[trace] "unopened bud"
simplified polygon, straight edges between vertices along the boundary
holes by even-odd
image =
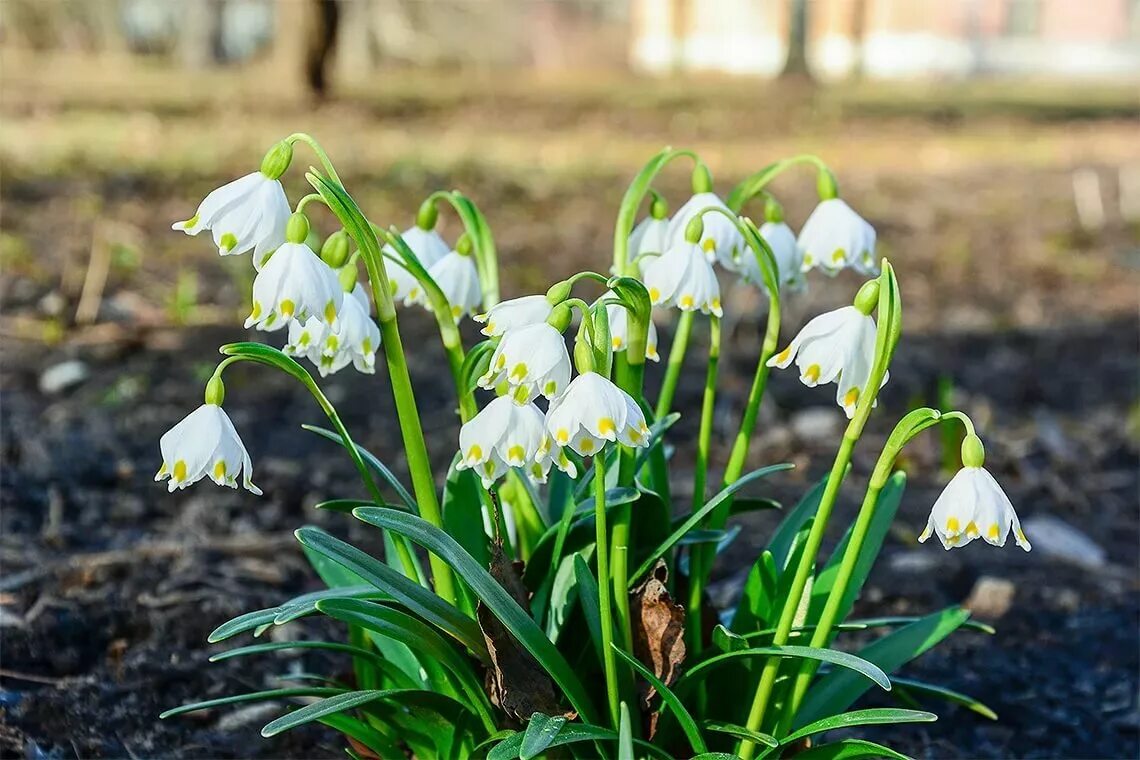
[[[261,164],[260,172],[270,179],[275,180],[280,178],[290,166],[293,155],[293,149],[290,143],[283,140],[274,145],[265,155]]]

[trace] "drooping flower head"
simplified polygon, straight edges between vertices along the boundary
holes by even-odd
[[[821,201],[813,211],[801,230],[798,240],[798,246],[802,256],[802,267],[805,271],[818,267],[831,275],[846,267],[851,267],[863,274],[872,275],[877,274],[878,268],[875,254],[876,234],[874,228],[837,196]]]
[[[610,303],[605,306],[609,325],[612,349],[616,353],[627,350],[627,345],[629,329],[628,311],[623,305]],[[648,329],[646,344],[645,358],[656,362],[660,360],[658,352],[658,334],[655,326],[650,318]],[[610,290],[603,297],[612,297],[616,295]]]
[[[503,382],[507,383],[515,399],[520,402],[533,400],[538,394],[552,400],[565,390],[570,382],[572,367],[570,358],[562,332],[547,322],[542,322],[507,331],[502,337],[491,358],[488,370],[478,381],[479,387],[490,389]]]
[[[549,318],[553,309],[553,305],[546,295],[528,295],[498,303],[485,313],[472,316],[474,321],[485,324],[480,333],[489,337],[501,336],[508,330],[544,322]]]
[[[703,214],[703,231],[697,241],[710,262],[718,263],[730,271],[735,271],[745,246],[743,238],[732,220],[720,213]],[[726,205],[712,190],[712,180],[707,168],[699,164],[693,171],[692,180],[693,196],[680,207],[669,223],[667,238],[670,247],[686,240],[688,225],[706,209],[715,208],[731,213]]]
[[[559,447],[552,447],[545,442],[546,436],[543,413],[532,403],[518,404],[509,396],[500,396],[493,400],[473,418],[462,426],[460,433],[460,458],[457,469],[473,469],[481,478],[485,487],[489,487],[511,468],[524,468],[531,477],[540,482],[544,482],[552,462],[573,476],[577,473],[573,464]]]
[[[802,290],[806,284],[803,269],[802,253],[799,249],[794,232],[784,221],[783,211],[778,202],[770,197],[765,207],[765,221],[758,229],[759,234],[772,250],[778,270],[777,280],[781,289]],[[763,289],[764,285],[759,264],[751,249],[745,248],[741,253],[739,270],[744,280]]]
[[[877,283],[870,281],[875,287],[861,289],[855,305],[845,307],[817,316],[807,323],[787,348],[770,358],[767,366],[784,369],[794,360],[799,368],[801,381],[809,387],[835,382],[837,386],[836,403],[843,408],[848,418],[852,417],[859,399],[870,377],[876,354],[876,325],[870,314],[877,300]],[[882,384],[886,383],[890,375],[884,374]]]
[[[435,217],[424,217],[422,211],[416,223],[400,235],[427,271],[449,253],[450,248],[434,228]],[[401,257],[394,247],[387,243],[382,250],[385,255],[384,265],[393,297],[405,306],[420,302],[423,296],[420,284],[412,274],[403,266]],[[420,226],[430,221],[430,226]]]
[[[685,238],[679,241],[672,241],[669,250],[663,255],[651,260],[644,273],[644,281],[653,305],[674,306],[684,311],[700,311],[705,314],[712,313],[718,317],[722,316],[719,283],[711,264],[698,243],[703,229],[702,220],[695,216],[688,226]]]
[[[261,490],[252,483],[252,462],[232,422],[220,405],[225,392],[219,378],[214,377],[207,386],[207,401],[164,434],[160,440],[162,464],[155,476],[156,481],[169,479],[168,490],[184,489],[207,476],[217,484],[236,488],[240,474],[244,488],[257,495],[261,495]]]
[[[305,356],[317,367],[322,377],[336,372],[351,363],[360,372],[372,375],[375,371],[375,354],[380,342],[380,330],[370,315],[370,303],[362,286],[357,282],[352,292],[344,298],[336,331],[332,330],[324,323],[312,317],[303,323],[296,320],[290,323],[288,343],[283,350],[288,355]]]
[[[480,306],[482,299],[482,291],[478,271],[472,253],[471,244],[467,235],[462,235],[454,250],[447,254],[428,269],[429,274],[440,288],[450,305],[452,319],[457,323],[466,315],[474,313]],[[416,299],[430,309],[430,304],[422,292]]]
[[[1031,546],[1022,529],[1018,518],[1010,501],[999,484],[984,467],[984,451],[978,438],[972,434],[967,436],[962,447],[964,467],[949,482],[933,506],[928,523],[918,540],[924,542],[935,533],[946,550],[966,545],[978,537],[995,546],[1004,546],[1010,531],[1014,536],[1016,544],[1026,551],[1031,551]]]
[[[639,273],[643,275],[648,265],[668,248],[668,235],[670,224],[668,216],[668,207],[664,198],[654,193],[650,208],[650,215],[644,219],[633,229],[628,242],[628,257],[637,263]],[[622,274],[620,271],[613,274]]]
[[[244,326],[270,331],[286,327],[292,319],[304,322],[313,316],[335,330],[343,299],[343,292],[335,272],[303,242],[308,235],[308,220],[300,213],[291,216],[286,242],[277,249],[261,269],[254,281],[252,310]]]
[[[551,402],[546,418],[546,428],[551,445],[568,446],[582,456],[590,456],[599,451],[607,441],[616,441],[632,447],[642,447],[648,444],[649,431],[642,411],[632,397],[609,380],[596,372],[588,371],[580,374],[572,381],[563,394]]]
[[[196,235],[205,230],[210,230],[220,255],[239,255],[253,250],[254,267],[260,268],[266,256],[284,242],[286,226],[290,216],[290,206],[279,178],[287,168],[291,159],[292,147],[283,141],[269,151],[260,170],[244,176],[210,192],[200,204],[192,218],[172,224],[173,229]]]

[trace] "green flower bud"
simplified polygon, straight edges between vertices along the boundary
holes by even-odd
[[[703,235],[703,220],[701,215],[697,215],[692,218],[686,227],[684,236],[687,242],[695,244],[699,243]]]
[[[225,388],[222,380],[220,374],[214,374],[206,384],[204,398],[206,404],[216,405],[220,406],[223,403],[225,395]]]
[[[574,359],[576,368],[579,373],[594,371],[594,357],[593,350],[584,336],[580,335],[575,341],[574,350]]]
[[[713,184],[711,174],[708,168],[705,164],[698,162],[694,167],[691,178],[691,185],[693,194],[707,193],[712,191]]]
[[[457,240],[455,248],[456,253],[465,256],[470,256],[473,251],[473,244],[468,234],[464,233]]]
[[[764,218],[766,222],[775,223],[782,223],[784,220],[784,212],[780,203],[773,197],[769,195],[766,200],[764,211]]]
[[[964,439],[961,448],[961,456],[962,462],[965,467],[983,467],[985,459],[985,453],[983,443],[977,435],[973,434],[968,434]]]
[[[874,279],[866,282],[859,290],[852,304],[862,313],[869,316],[878,306],[880,291],[880,287],[878,279]]]
[[[260,172],[270,179],[279,179],[290,166],[293,155],[293,146],[288,142],[283,140],[274,145],[265,155],[261,164]]]
[[[572,321],[573,308],[564,303],[560,303],[553,308],[552,312],[546,321],[557,330],[564,333]]]
[[[438,209],[434,199],[429,198],[422,203],[417,213],[416,220],[416,225],[424,230],[433,230],[438,220]]]
[[[569,297],[573,287],[571,282],[565,280],[554,284],[549,288],[546,294],[546,299],[553,305],[559,305]]]
[[[338,269],[344,266],[348,259],[349,253],[349,243],[348,234],[342,229],[330,235],[324,242],[320,250],[320,256],[324,262],[334,269]]]
[[[358,272],[356,263],[352,263],[336,269],[339,282],[343,290],[347,293],[353,292],[357,280]]]
[[[827,169],[821,168],[817,176],[817,190],[820,200],[830,200],[838,197],[839,193],[835,176]]]
[[[304,213],[300,212],[291,215],[286,227],[286,242],[297,244],[305,243],[308,237],[310,229],[309,221]]]
[[[652,200],[650,206],[650,214],[653,219],[658,220],[662,220],[667,218],[669,213],[667,201],[659,194],[655,191],[651,190]]]

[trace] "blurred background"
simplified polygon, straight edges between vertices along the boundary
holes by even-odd
[[[158,723],[156,713],[178,703],[264,687],[283,672],[334,672],[338,664],[307,656],[207,665],[206,634],[226,618],[316,587],[290,532],[302,522],[319,523],[364,545],[376,538],[337,515],[315,514],[314,502],[357,492],[351,467],[332,447],[297,430],[321,413],[290,381],[242,366],[227,374],[227,407],[253,456],[264,499],[201,485],[171,497],[152,481],[160,434],[198,404],[219,344],[241,339],[252,271],[244,258],[219,259],[208,241],[170,232],[212,187],[255,169],[270,144],[296,130],[315,135],[373,221],[406,227],[431,190],[456,187],[480,204],[497,237],[506,297],[533,292],[578,269],[608,266],[614,217],[627,181],[665,144],[696,149],[712,168],[719,192],[774,159],[816,152],[836,170],[844,197],[873,224],[902,281],[906,334],[834,524],[842,530],[892,420],[913,405],[958,406],[978,419],[993,470],[1016,504],[1035,551],[972,546],[951,553],[914,543],[931,503],[956,465],[956,440],[929,435],[907,451],[911,486],[860,613],[909,615],[963,602],[999,630],[993,637],[969,633],[918,661],[914,674],[981,697],[1000,714],[998,723],[953,707],[929,728],[887,727],[876,738],[919,757],[1135,757],[1140,754],[1138,380],[1140,265],[1140,2],[1133,0],[11,0],[0,0],[0,632],[0,751],[3,757],[340,757],[336,739],[316,728],[262,741],[260,707]],[[788,503],[828,468],[843,421],[831,398],[777,372],[761,415],[752,463],[796,462],[771,495]],[[721,466],[752,374],[764,324],[765,299],[725,279],[731,339],[723,363],[715,466]],[[434,459],[449,462],[457,431],[432,319],[413,309],[400,315]],[[343,372],[324,384],[359,440],[403,473],[386,380]],[[785,340],[812,315],[848,302],[860,279],[811,274],[808,293],[788,299]],[[730,597],[779,516],[750,516],[723,569],[717,593]],[[786,173],[772,186],[796,229],[815,205],[813,176]],[[658,185],[676,209],[688,194],[688,172],[676,167]],[[677,406],[698,408],[701,336]],[[690,461],[695,413],[675,428],[679,461]],[[294,200],[306,190],[300,170],[314,160],[301,149],[285,185]],[[443,214],[443,234],[454,240],[459,223]],[[671,323],[658,321],[666,351]]]

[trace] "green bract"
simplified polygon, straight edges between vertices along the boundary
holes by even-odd
[[[352,662],[352,677],[226,697],[173,708],[162,717],[246,702],[280,702],[283,712],[261,730],[266,737],[315,721],[343,734],[350,757],[486,758],[579,757],[904,757],[890,748],[854,737],[827,741],[828,730],[936,720],[935,714],[911,709],[858,707],[865,692],[960,704],[984,717],[996,717],[984,703],[949,689],[896,675],[907,663],[959,629],[984,630],[957,607],[914,618],[849,619],[904,498],[905,477],[893,465],[906,443],[935,424],[960,423],[967,429],[961,456],[971,478],[985,478],[983,445],[964,413],[920,408],[903,417],[889,437],[867,485],[859,513],[833,552],[823,552],[823,536],[901,336],[902,300],[892,264],[847,256],[844,240],[873,246],[874,230],[840,200],[833,172],[814,155],[779,160],[747,178],[720,202],[708,167],[691,151],[665,149],[635,175],[616,214],[612,276],[586,271],[554,283],[544,292],[501,301],[495,241],[484,214],[459,191],[435,192],[419,204],[412,227],[369,219],[342,183],[330,159],[309,135],[293,134],[270,149],[260,170],[275,180],[289,167],[295,142],[310,146],[321,165],[305,174],[314,191],[299,200],[294,215],[265,216],[264,239],[303,242],[324,205],[332,234],[306,268],[336,277],[359,320],[311,309],[289,323],[288,353],[317,363],[323,375],[347,365],[341,346],[351,341],[358,355],[383,351],[403,449],[409,488],[378,457],[358,446],[311,372],[287,353],[258,342],[230,343],[204,391],[208,409],[162,440],[163,476],[180,489],[204,477],[236,487],[234,460],[252,466],[221,405],[226,401],[222,373],[235,362],[249,361],[287,374],[309,391],[333,428],[304,427],[344,447],[368,495],[330,494],[317,507],[375,530],[380,557],[314,526],[295,531],[302,550],[327,588],[221,623],[209,639],[215,643],[319,614],[343,624],[344,640],[247,641],[211,659],[314,650]],[[771,370],[794,365],[807,386],[838,384],[836,402],[849,418],[829,474],[789,508],[754,560],[741,593],[725,609],[712,606],[707,590],[717,560],[741,531],[732,516],[781,506],[763,494],[766,482],[792,466],[778,463],[745,472],[758,411]],[[792,234],[768,185],[786,169],[813,166],[825,218],[854,225],[816,236],[837,243],[827,266],[876,272],[843,307],[816,317],[779,353],[782,308]],[[745,264],[767,297],[766,330],[728,457],[721,463],[712,444],[721,352],[719,280]],[[459,444],[446,472],[432,468],[398,325],[398,307],[433,312],[454,385]],[[976,506],[936,506],[925,536],[935,530],[948,548],[978,538],[1000,545],[1011,528],[1023,548],[1030,547],[995,481]],[[655,257],[685,245],[684,268],[657,280],[676,294],[647,287],[629,249],[638,214],[648,212]],[[694,328],[709,333],[701,406],[674,410],[674,395]],[[651,185],[676,157],[691,160],[692,204],[679,225],[668,225],[668,203]],[[652,303],[676,305],[672,344],[659,390],[644,385],[644,361],[657,359]],[[685,414],[699,417],[695,461],[672,455],[669,427]],[[458,298],[482,303],[485,340],[466,347],[459,328]],[[440,211],[457,215],[463,230],[450,246],[434,231]],[[263,271],[307,294],[281,256]],[[854,651],[844,639],[850,630],[879,634]],[[764,202],[760,228],[743,212],[753,198]],[[700,277],[701,303],[685,292],[689,277]],[[782,240],[765,238],[772,224],[782,226]]]

